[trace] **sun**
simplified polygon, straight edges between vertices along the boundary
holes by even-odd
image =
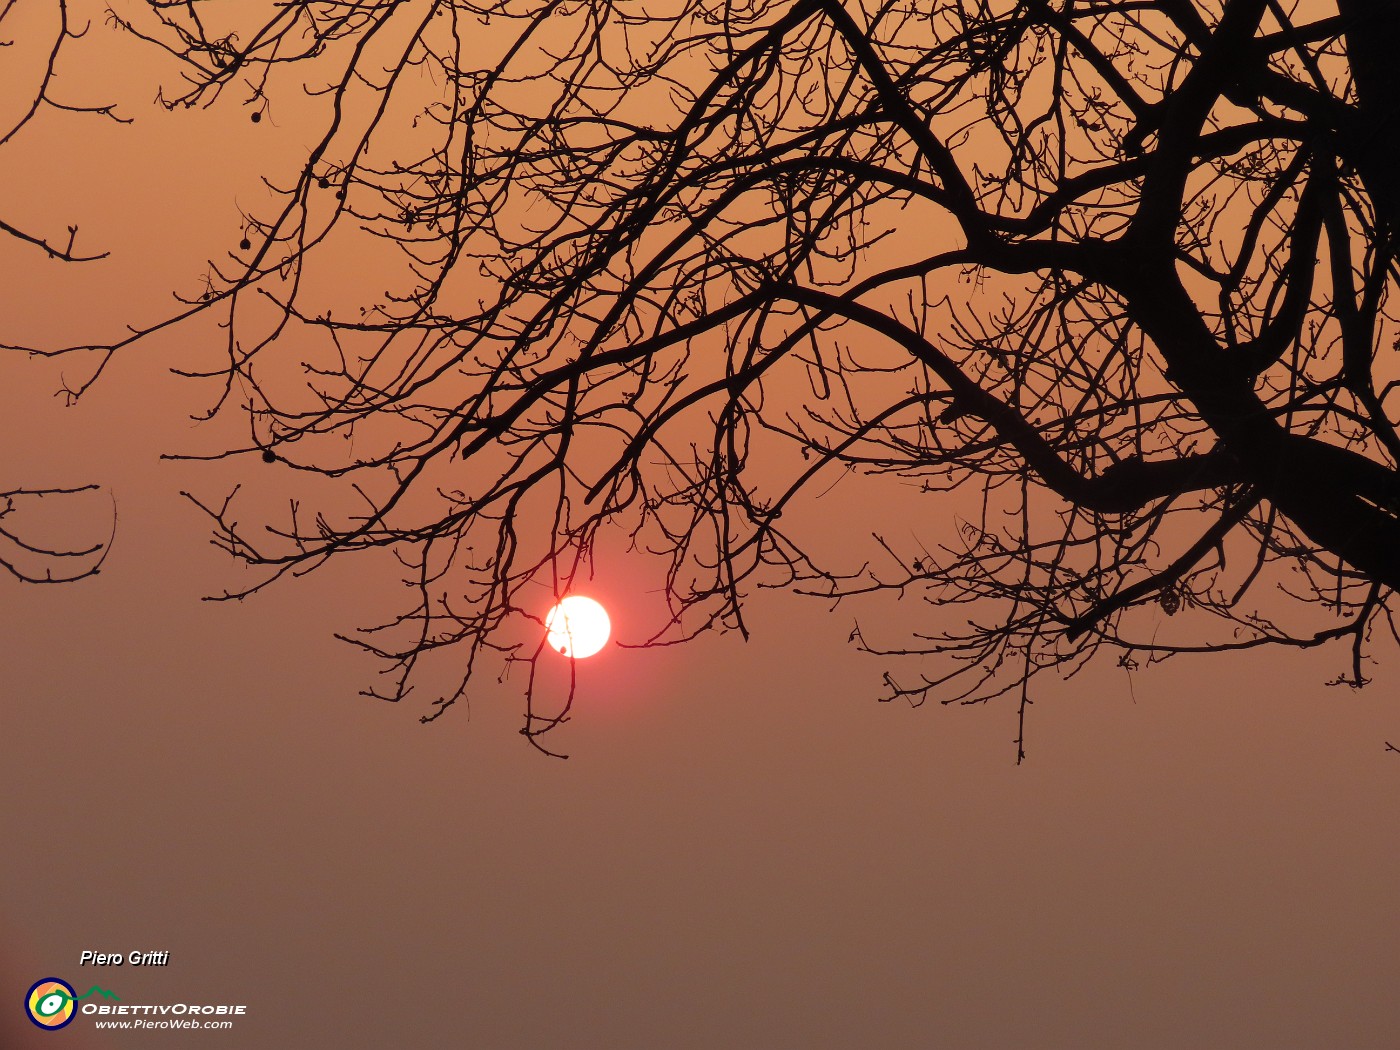
[[[610,634],[610,619],[604,607],[593,599],[579,595],[571,595],[562,600],[550,610],[546,618],[547,643],[562,655],[574,658],[583,658],[595,655],[604,647]]]

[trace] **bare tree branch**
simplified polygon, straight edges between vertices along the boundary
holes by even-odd
[[[620,534],[661,561],[672,612],[644,644],[666,644],[708,629],[746,630],[745,603],[757,587],[789,587],[839,605],[880,595],[916,600],[907,636],[885,644],[858,627],[851,641],[915,672],[889,673],[887,698],[975,703],[1016,696],[1020,755],[1037,675],[1074,673],[1106,649],[1122,664],[1182,653],[1346,643],[1353,684],[1400,581],[1400,489],[1392,294],[1396,229],[1396,13],[1385,0],[1306,5],[1275,0],[1027,0],[858,4],[836,0],[683,0],[662,12],[618,0],[295,0],[265,7],[213,1],[124,6],[112,24],[176,56],[184,79],[160,95],[168,108],[241,104],[253,122],[295,108],[309,147],[266,179],[275,203],[248,216],[243,239],[169,318],[96,349],[102,362],[156,331],[207,314],[224,328],[219,361],[187,370],[216,384],[209,415],[245,414],[251,440],[223,454],[343,480],[348,502],[302,507],[269,529],[242,526],[237,500],[199,500],[223,549],[265,572],[231,599],[359,550],[392,550],[417,597],[401,612],[353,640],[387,662],[380,698],[402,701],[436,653],[452,653],[459,669],[425,718],[452,707],[485,666],[527,665],[524,733],[536,746],[570,714],[535,697],[539,599],[565,593],[588,574],[600,538]],[[927,521],[878,523],[872,546],[834,563],[800,522],[835,478],[881,476],[924,495]],[[316,277],[351,249],[398,261],[381,297],[334,299]]]

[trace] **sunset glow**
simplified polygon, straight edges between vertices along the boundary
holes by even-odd
[[[605,646],[610,634],[610,619],[604,607],[593,599],[578,595],[573,595],[565,598],[547,613],[546,622],[548,644],[560,654],[574,658],[583,658],[595,655]]]

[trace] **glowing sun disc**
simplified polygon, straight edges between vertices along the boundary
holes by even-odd
[[[547,643],[562,655],[574,658],[584,658],[597,654],[605,645],[610,634],[610,620],[604,607],[592,598],[571,594],[551,609],[546,617]]]

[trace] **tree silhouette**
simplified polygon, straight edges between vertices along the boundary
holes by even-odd
[[[20,56],[6,55],[8,71],[16,70],[22,76],[26,66],[33,68],[30,82],[15,82],[6,101],[9,108],[0,120],[0,148],[6,147],[46,109],[97,114],[121,122],[111,106],[82,105],[62,99],[54,90],[60,52],[69,41],[84,35],[89,27],[73,25],[68,0],[57,0],[52,11],[51,24],[40,28],[37,32],[22,31],[18,24],[22,16],[29,14],[16,0],[5,0],[0,6],[0,46],[18,49]],[[66,261],[93,261],[106,257],[107,253],[87,254],[76,251],[77,226],[68,225],[66,242],[55,240],[49,235],[13,225],[0,216],[0,234],[16,239],[42,251],[50,258]]]
[[[4,116],[0,116],[0,149],[6,149],[46,109],[97,114],[121,122],[110,106],[85,106],[62,100],[53,90],[60,51],[68,41],[83,35],[87,28],[73,25],[67,0],[59,0],[52,10],[49,24],[41,27],[42,36],[20,31],[17,24],[25,11],[12,0],[0,3],[0,46],[20,53],[6,53],[6,73],[33,68],[32,82],[13,81]],[[43,487],[21,486],[0,490],[0,570],[23,583],[54,583],[71,582],[97,574],[110,548],[110,543],[52,544],[36,539],[42,528],[24,525],[25,515],[41,504],[95,490],[95,484],[72,487]],[[88,254],[76,250],[78,226],[69,224],[65,241],[8,221],[0,212],[0,239],[19,244],[21,252],[66,262],[92,262],[106,257],[108,253]],[[23,349],[0,343],[0,351]],[[14,202],[6,199],[1,206],[7,207]],[[117,520],[113,509],[113,536]]]
[[[837,601],[879,591],[971,608],[961,627],[915,612],[908,636],[884,643],[854,631],[859,646],[924,668],[886,676],[889,699],[977,702],[1009,696],[1024,718],[1034,677],[1106,655],[1129,667],[1176,653],[1339,642],[1350,648],[1345,682],[1359,687],[1376,627],[1395,637],[1391,594],[1400,580],[1400,460],[1390,292],[1400,211],[1395,125],[1400,109],[1400,10],[1388,0],[1019,0],[857,4],[835,0],[450,0],[278,3],[256,20],[244,4],[168,0],[114,22],[175,55],[185,80],[160,98],[169,108],[241,104],[256,123],[296,125],[310,146],[283,170],[267,171],[271,204],[248,214],[240,243],[166,324],[208,313],[225,329],[219,362],[189,371],[220,383],[212,413],[247,413],[251,440],[229,452],[341,480],[359,504],[328,501],[264,531],[238,524],[236,501],[204,502],[225,550],[266,572],[233,599],[352,551],[387,547],[403,561],[416,598],[400,615],[354,640],[390,663],[382,698],[402,700],[429,654],[450,651],[460,673],[424,719],[460,700],[483,656],[533,662],[538,645],[512,636],[511,624],[538,614],[536,595],[568,591],[607,527],[664,560],[673,616],[651,643],[745,625],[745,600],[758,586],[784,586]],[[841,566],[815,556],[793,513],[839,476],[887,475],[925,494],[927,521],[871,519],[877,542]],[[528,696],[524,732],[536,745],[569,711]],[[354,252],[377,282],[368,298],[343,262]],[[148,333],[95,349],[105,358]]]

